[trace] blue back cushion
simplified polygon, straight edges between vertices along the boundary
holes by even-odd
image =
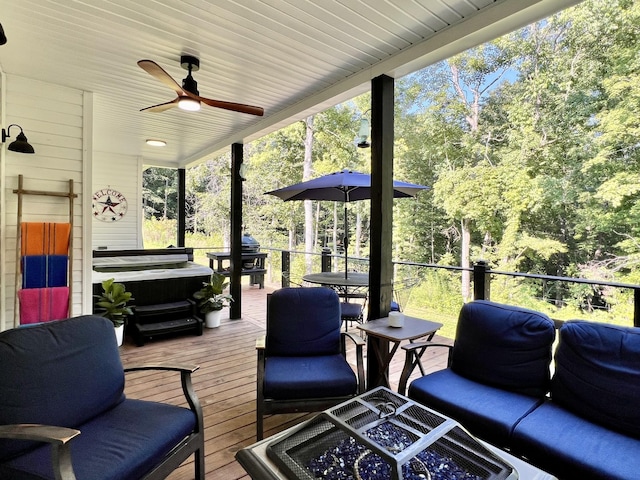
[[[556,367],[552,384],[551,395],[554,402],[579,415],[594,422],[640,439],[640,407],[638,403],[640,396],[640,328],[624,327],[585,321],[569,321],[560,330],[560,340],[556,354]]]
[[[544,314],[523,308],[495,303],[489,301],[479,300],[464,305],[460,312],[452,358],[451,368],[458,374],[475,381],[527,395],[536,396],[543,396],[549,388],[552,345],[555,337],[555,328],[552,320]]]
[[[265,352],[267,356],[303,356],[332,355],[340,352],[340,329],[341,325],[340,304],[338,296],[333,290],[323,287],[311,288],[283,288],[272,293],[269,298],[267,308],[267,323],[266,346]]]
[[[0,424],[37,423],[74,428],[107,410],[124,400],[124,375],[112,323],[105,318],[94,316],[83,316],[70,319],[50,322],[24,328],[13,329],[0,333]],[[34,445],[30,442],[0,440],[0,461]]]

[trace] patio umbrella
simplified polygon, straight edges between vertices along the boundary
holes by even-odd
[[[348,202],[371,199],[371,175],[346,169],[341,171],[332,173],[310,180],[272,191],[266,193],[280,198],[285,201],[300,200],[323,200],[344,202],[344,244],[345,266],[345,279],[347,275],[347,240],[348,236],[347,207]],[[405,198],[414,196],[420,191],[430,187],[393,180],[394,198]]]

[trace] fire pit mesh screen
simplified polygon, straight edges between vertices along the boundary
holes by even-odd
[[[517,471],[472,437],[458,424],[452,420],[383,388],[378,388],[369,393],[323,412],[288,435],[269,444],[267,453],[289,479],[370,480],[402,479],[407,480],[510,480],[518,478]]]

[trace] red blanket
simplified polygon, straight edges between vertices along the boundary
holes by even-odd
[[[67,318],[68,316],[69,287],[52,287],[50,288],[38,288],[22,289],[17,293],[20,301],[20,324],[26,324],[42,322]]]

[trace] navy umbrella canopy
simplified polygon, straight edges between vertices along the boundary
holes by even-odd
[[[347,274],[347,211],[346,203],[354,201],[371,199],[371,175],[359,172],[346,169],[326,175],[317,178],[265,193],[280,197],[283,201],[302,200],[323,200],[345,202],[344,226],[345,234],[344,240],[345,258],[345,278]],[[394,180],[393,182],[394,198],[402,198],[413,197],[419,192],[430,187]]]
[[[277,196],[285,201],[296,200],[322,200],[346,202],[371,199],[371,175],[359,172],[346,169],[326,175],[317,178],[265,193]],[[413,197],[420,191],[430,187],[393,180],[394,198],[400,198]]]

